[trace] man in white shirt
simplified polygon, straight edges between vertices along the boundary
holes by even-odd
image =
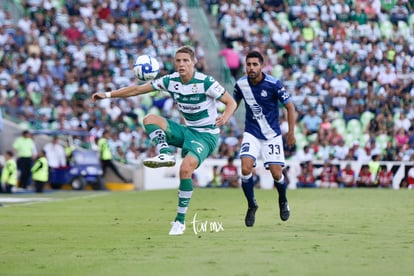
[[[58,168],[65,167],[66,165],[66,155],[65,151],[64,146],[59,143],[59,140],[57,136],[54,136],[51,142],[47,143],[44,147],[44,149],[46,153],[46,157],[50,168]]]

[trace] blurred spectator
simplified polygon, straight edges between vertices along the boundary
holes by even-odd
[[[6,151],[4,155],[5,160],[5,164],[2,168],[1,172],[0,193],[12,193],[13,189],[11,189],[17,185],[18,175],[17,165],[16,162],[13,157],[13,152],[11,151]]]
[[[25,189],[30,186],[32,177],[31,171],[33,160],[37,155],[37,150],[34,142],[32,138],[32,134],[27,130],[24,130],[21,136],[15,139],[13,143],[13,147],[17,157],[17,167],[19,171],[19,187]]]
[[[379,161],[381,158],[381,156],[377,154],[373,154],[372,156],[372,160],[368,163],[369,171],[371,173],[372,181],[373,184],[378,185],[378,177],[381,167],[381,165]]]
[[[314,154],[313,149],[309,148],[311,147],[307,145],[305,145],[302,150],[298,150],[295,157],[295,161],[299,162],[300,163],[310,162],[314,160]]]
[[[402,111],[394,121],[394,128],[396,132],[400,131],[401,127],[404,131],[408,131],[410,128],[412,124],[410,120],[407,118],[405,113],[403,112]]]
[[[108,139],[109,139],[111,135],[109,131],[105,130],[102,137],[98,140],[99,152],[100,158],[102,165],[103,173],[104,177],[108,168],[110,168],[115,174],[120,179],[125,182],[129,182],[118,170],[113,161],[112,153],[109,146]]]
[[[329,133],[327,138],[330,145],[335,146],[339,144],[341,142],[339,141],[344,141],[343,135],[337,131],[337,128],[333,127]]]
[[[338,176],[339,187],[344,188],[349,188],[356,187],[356,176],[355,172],[352,168],[350,163],[347,163],[345,167],[346,168],[341,169]]]
[[[226,63],[230,70],[233,77],[236,79],[239,77],[240,70],[241,68],[241,59],[240,54],[233,49],[233,47],[232,43],[228,43],[225,49],[220,50],[219,55],[224,57],[226,61]]]
[[[51,141],[46,144],[45,145],[43,149],[45,151],[45,155],[47,159],[49,167],[54,169],[59,168],[65,167],[67,164],[66,159],[66,155],[64,147],[59,141],[59,137],[57,136],[53,136],[52,141]]]
[[[410,138],[407,133],[405,129],[401,127],[397,131],[394,138],[395,138],[396,146],[399,147],[407,148],[409,139]]]
[[[131,145],[128,149],[125,154],[126,163],[133,166],[137,168],[140,168],[142,164],[143,159],[147,158],[146,157],[145,154],[142,153],[140,148],[136,147],[136,146],[131,144]]]
[[[316,181],[315,177],[313,173],[313,166],[311,162],[306,162],[308,163],[301,163],[301,171],[297,178],[296,188],[317,188]]]
[[[221,186],[226,188],[228,187],[233,188],[237,188],[240,186],[239,179],[239,175],[237,167],[234,164],[234,159],[233,157],[229,157],[227,161],[227,164],[222,167],[221,170],[221,179],[222,183]]]
[[[337,160],[345,160],[348,155],[349,149],[350,148],[346,145],[344,140],[342,139],[340,140],[339,140],[337,145],[333,147],[334,153],[334,155]]]
[[[385,148],[383,152],[383,161],[398,161],[398,151],[394,144],[392,140],[389,140],[387,143]]]
[[[49,167],[48,162],[46,158],[46,152],[43,150],[41,150],[31,169],[32,177],[34,184],[35,192],[38,193],[43,193],[44,189],[44,187],[47,183],[49,179]]]
[[[207,184],[206,187],[219,187],[222,185],[221,174],[219,167],[216,165],[214,165],[212,169],[212,174],[210,178],[210,180]]]
[[[376,187],[376,186],[373,181],[372,174],[369,169],[369,166],[367,165],[362,165],[356,180],[357,187]]]
[[[316,159],[324,161],[328,160],[329,158],[330,153],[333,151],[333,147],[330,145],[329,145],[327,140],[326,139],[322,139],[319,143],[318,150],[316,153]]]
[[[223,36],[224,40],[227,45],[231,45],[234,41],[238,41],[242,42],[244,39],[244,35],[243,30],[239,24],[236,23],[238,22],[234,19],[232,19],[231,23],[226,25],[224,28],[223,32]]]
[[[319,175],[320,183],[319,187],[322,188],[338,188],[338,168],[334,165],[326,161],[323,165],[322,169]]]
[[[390,21],[395,24],[398,24],[399,20],[400,21],[408,22],[409,11],[407,7],[406,6],[406,2],[403,0],[398,0],[396,4],[391,9],[389,12],[390,12]]]
[[[392,188],[393,177],[393,173],[392,170],[388,170],[386,165],[385,164],[380,166],[380,171],[379,171],[377,179],[378,179],[378,186],[382,188]]]
[[[343,109],[343,116],[345,120],[345,122],[347,122],[353,119],[355,119],[359,120],[361,112],[360,108],[355,103],[355,101],[353,97],[349,96],[348,98],[347,96],[347,100],[346,104]]]
[[[316,114],[316,110],[315,109],[311,109],[308,114],[306,114],[303,118],[301,122],[303,125],[303,130],[305,135],[310,135],[318,132],[319,129],[322,122],[322,120],[320,116]]]

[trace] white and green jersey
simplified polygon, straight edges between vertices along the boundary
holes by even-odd
[[[219,133],[219,129],[215,125],[215,120],[217,116],[217,104],[216,100],[220,98],[226,90],[212,77],[199,72],[195,72],[193,78],[187,83],[182,83],[178,73],[176,72],[151,81],[154,88],[155,89],[169,92],[172,98],[177,104],[179,110],[185,119],[187,126],[195,128],[201,132],[208,132],[214,134]]]

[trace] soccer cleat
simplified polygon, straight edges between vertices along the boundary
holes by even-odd
[[[249,207],[246,214],[245,219],[245,225],[248,227],[252,227],[254,225],[255,221],[255,214],[258,208],[257,204],[256,206],[252,207]]]
[[[170,167],[175,166],[176,160],[175,162],[175,158],[173,155],[163,154],[159,154],[159,155],[154,157],[145,159],[143,162],[143,164],[147,167],[153,168],[166,167]]]
[[[280,202],[279,205],[280,213],[280,217],[282,221],[286,221],[288,220],[290,215],[290,211],[289,206],[287,201],[283,201],[285,202]]]
[[[172,225],[172,227],[169,233],[169,235],[180,235],[184,234],[185,228],[186,228],[184,223],[183,225],[180,221],[176,221],[171,223]]]

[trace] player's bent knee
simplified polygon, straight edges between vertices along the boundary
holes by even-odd
[[[165,119],[164,118],[157,115],[151,114],[144,116],[143,123],[144,125],[148,125],[152,124],[157,125],[163,129],[165,129],[166,125],[167,124]]]
[[[155,124],[157,121],[157,117],[159,117],[153,114],[149,114],[145,116],[143,120],[143,123],[146,124]]]
[[[252,168],[248,167],[242,167],[241,171],[242,175],[245,175],[246,176],[251,174],[252,172]]]

